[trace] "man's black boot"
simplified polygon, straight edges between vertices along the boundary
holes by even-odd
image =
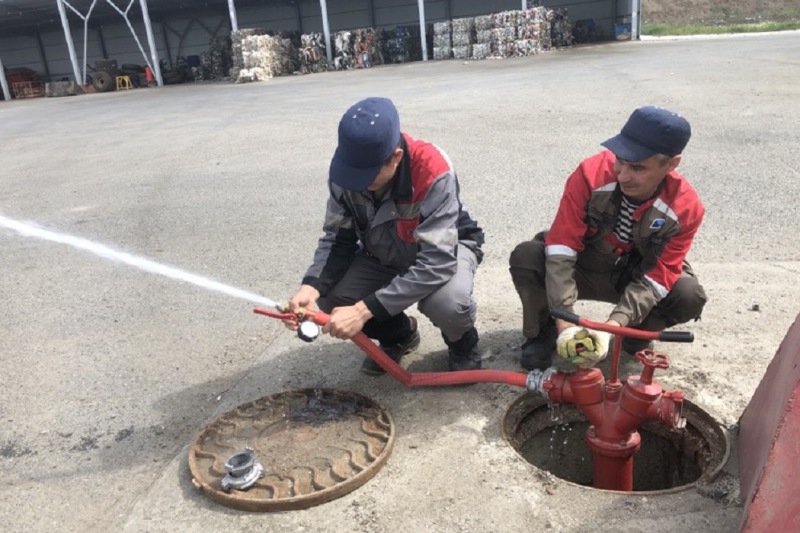
[[[420,337],[417,325],[417,320],[413,317],[409,317],[410,325],[410,332],[403,340],[397,343],[389,345],[380,344],[381,349],[393,360],[398,363],[404,355],[408,354],[416,350],[420,343]],[[361,367],[361,372],[367,375],[374,376],[384,375],[385,370],[378,365],[372,358],[366,357]]]
[[[554,322],[548,322],[542,329],[537,337],[528,339],[522,346],[521,366],[528,370],[544,370],[551,366],[556,346],[557,334]]]
[[[450,371],[473,370],[477,370],[481,368],[481,358],[477,348],[479,337],[477,330],[473,327],[457,341],[450,341],[443,335],[445,342],[448,346],[448,368]]]

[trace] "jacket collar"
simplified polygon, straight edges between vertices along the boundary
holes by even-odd
[[[400,163],[398,166],[394,176],[389,198],[394,199],[412,199],[413,187],[411,181],[411,158],[405,133],[401,134],[400,147],[403,151],[403,155]]]

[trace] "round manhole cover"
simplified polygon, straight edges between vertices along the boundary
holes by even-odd
[[[324,389],[303,389],[274,394],[242,405],[218,418],[203,430],[189,452],[189,465],[195,486],[212,499],[226,506],[247,511],[274,511],[303,509],[333,500],[359,487],[374,476],[385,463],[393,448],[395,434],[393,422],[389,413],[373,400],[352,392]],[[230,463],[242,462],[242,453],[252,455],[253,464],[264,468],[260,478],[256,469],[251,472],[257,479],[246,489],[230,488]]]

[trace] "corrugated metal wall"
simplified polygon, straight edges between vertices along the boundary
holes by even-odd
[[[166,18],[153,17],[153,29],[159,56],[173,63],[177,56],[195,55],[207,50],[211,35],[223,35],[230,31],[226,0],[216,0],[218,15],[209,14],[207,9],[195,13],[185,12]],[[416,0],[373,0],[371,7],[369,0],[327,0],[330,32],[363,27],[384,28],[418,23],[418,5]],[[0,55],[6,68],[28,67],[37,71],[44,77],[49,70],[51,79],[72,78],[72,70],[63,32],[55,30],[41,34],[42,50],[47,62],[46,69],[36,35],[0,38]],[[258,27],[274,30],[322,31],[322,21],[318,0],[298,0],[295,5],[284,3],[272,3],[259,7],[241,7],[236,10],[239,28]],[[118,23],[107,23],[98,28],[90,24],[87,53],[89,63],[106,56],[124,63],[145,64],[144,58],[123,20],[120,16]],[[572,23],[581,19],[593,19],[606,37],[613,38],[613,24],[619,21],[619,15],[630,13],[630,0],[543,0],[544,5],[554,8],[568,7]],[[425,0],[426,22],[433,22],[520,8],[520,0]],[[71,14],[70,19],[77,53],[81,65],[83,52],[83,23]],[[147,50],[146,34],[137,9],[132,11],[131,20],[143,46]],[[53,1],[53,18],[59,18]]]

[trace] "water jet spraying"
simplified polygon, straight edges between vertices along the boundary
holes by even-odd
[[[31,237],[46,241],[67,245],[75,249],[82,250],[112,261],[134,267],[140,270],[183,282],[240,299],[269,307],[275,307],[276,303],[269,299],[253,293],[227,285],[217,281],[170,266],[166,265],[103,245],[78,236],[47,230],[31,224],[18,221],[0,215],[0,226],[14,231],[24,237]]]

